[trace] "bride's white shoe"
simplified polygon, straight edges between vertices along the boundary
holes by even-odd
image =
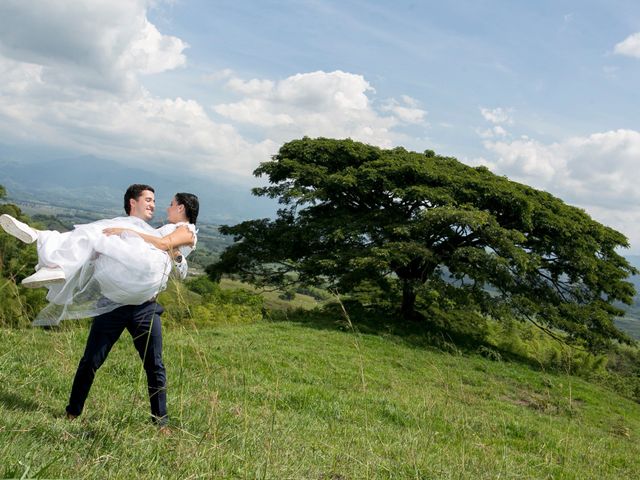
[[[2,214],[0,217],[0,225],[6,232],[22,241],[23,242],[29,244],[35,242],[38,237],[38,232],[25,223],[19,221],[13,217],[7,214]]]
[[[65,279],[64,271],[58,267],[50,268],[44,267],[39,269],[36,273],[22,280],[22,286],[29,288],[37,288],[57,283],[63,283]]]

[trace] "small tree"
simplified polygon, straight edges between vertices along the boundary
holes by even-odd
[[[352,291],[364,284],[374,284],[391,299],[395,290],[400,291],[400,311],[405,319],[423,318],[416,310],[463,308],[470,312],[527,319],[550,332],[562,330],[570,340],[581,340],[594,349],[612,339],[629,340],[613,325],[613,317],[624,314],[613,302],[631,302],[635,291],[626,278],[636,271],[615,249],[629,246],[624,235],[591,219],[584,211],[568,205],[551,195],[493,174],[484,167],[473,168],[428,150],[422,154],[399,148],[387,150],[348,140],[314,139],[305,138],[284,144],[271,161],[263,163],[253,172],[257,176],[266,175],[271,185],[253,190],[255,195],[277,198],[282,206],[275,220],[259,219],[221,228],[221,233],[234,235],[237,242],[223,253],[219,262],[207,269],[212,277],[233,271],[254,284],[285,286],[294,277],[303,284],[332,283],[343,291]]]

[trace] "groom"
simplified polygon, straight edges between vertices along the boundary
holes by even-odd
[[[89,334],[83,356],[80,361],[74,379],[66,412],[67,418],[73,419],[81,414],[95,376],[96,372],[104,362],[112,347],[126,328],[129,332],[143,363],[146,374],[151,409],[152,421],[160,427],[165,427],[168,421],[166,403],[166,376],[162,358],[162,337],[160,317],[164,310],[153,298],[140,305],[126,305],[94,318]],[[127,214],[134,223],[146,223],[153,217],[155,206],[154,190],[150,185],[134,184],[127,189],[124,198],[124,207]]]

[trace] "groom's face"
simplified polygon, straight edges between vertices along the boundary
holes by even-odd
[[[151,220],[153,216],[155,208],[155,198],[154,193],[148,190],[144,190],[138,198],[130,200],[130,215],[147,221]]]

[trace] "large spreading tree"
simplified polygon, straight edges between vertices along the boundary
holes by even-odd
[[[453,158],[437,156],[433,151],[418,153],[399,148],[383,149],[349,140],[303,138],[284,144],[272,160],[261,164],[253,174],[268,177],[268,186],[254,189],[254,195],[276,198],[282,206],[275,219],[252,220],[220,229],[223,233],[235,236],[236,242],[223,253],[219,262],[207,269],[212,276],[232,272],[255,284],[283,286],[294,280],[303,284],[333,284],[343,293],[374,286],[380,298],[396,299],[403,319],[427,318],[430,309],[460,309],[477,314],[529,320],[549,332],[563,332],[563,337],[596,348],[614,339],[625,341],[629,339],[614,326],[613,319],[623,313],[615,303],[630,303],[636,291],[626,278],[636,271],[616,250],[629,244],[622,234],[591,219],[583,210],[570,206],[550,194],[493,174],[486,167],[471,168]]]

